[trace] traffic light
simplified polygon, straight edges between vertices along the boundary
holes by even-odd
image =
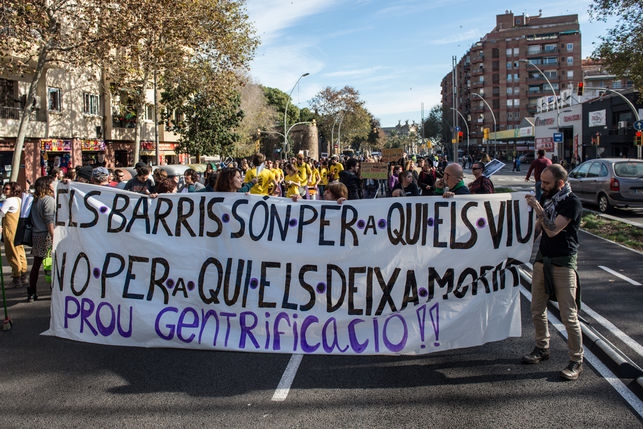
[[[579,82],[577,88],[577,96],[582,96],[583,94],[584,88],[584,84],[583,82]]]
[[[643,145],[643,140],[642,131],[636,131],[635,135],[634,144],[637,145]]]
[[[459,131],[457,135],[458,136],[457,141],[459,144],[463,139],[463,132],[461,131]]]
[[[484,128],[483,131],[483,137],[485,140],[489,140],[490,129],[488,128]]]

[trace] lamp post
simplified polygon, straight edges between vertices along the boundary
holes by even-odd
[[[557,126],[560,127],[559,116],[560,112],[560,108],[558,98],[558,96],[553,86],[550,81],[541,69],[537,66],[531,62],[526,59],[519,59],[519,62],[523,62],[535,68],[543,77],[546,81],[554,96],[554,99],[557,112]]]
[[[329,150],[327,151],[331,154],[335,154],[334,147],[335,142],[334,137],[334,130],[338,120],[340,117],[343,118],[343,113],[339,112],[334,118],[333,127],[332,125],[331,132],[331,146]]]
[[[467,122],[465,118],[457,109],[453,108],[450,109],[453,110],[454,110],[462,119],[465,125],[467,132],[467,154],[469,154],[469,128]]]
[[[496,140],[497,124],[494,112],[493,111],[490,106],[484,98],[480,94],[473,92],[471,94],[476,96],[480,98],[489,110],[492,116],[493,121],[494,125],[494,151],[496,151]],[[487,154],[489,151],[489,144],[487,141]],[[495,158],[495,153],[494,156]]]
[[[316,122],[312,121],[305,121],[301,122],[298,122],[293,124],[286,130],[286,134],[283,134],[279,132],[275,131],[266,131],[259,129],[257,130],[259,134],[274,134],[278,135],[282,137],[286,140],[288,135],[294,127],[304,124],[313,124]],[[283,153],[282,158],[286,157]]]
[[[301,79],[311,74],[307,72],[301,75],[297,80],[293,86],[288,96],[284,112],[284,136],[283,155],[284,157],[288,146],[287,136],[288,134],[287,121],[287,114],[289,102],[292,94]]]

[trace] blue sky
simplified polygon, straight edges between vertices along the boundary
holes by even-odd
[[[302,79],[292,93],[293,103],[301,107],[307,107],[312,97],[325,87],[339,89],[347,85],[357,89],[368,110],[386,126],[393,126],[406,120],[420,122],[424,103],[424,118],[433,106],[440,104],[440,82],[451,69],[453,55],[459,61],[471,46],[495,26],[496,16],[510,9],[515,14],[538,15],[540,8],[543,16],[578,14],[582,38],[582,58],[589,57],[599,34],[604,34],[609,25],[590,20],[588,11],[591,0],[541,1],[536,4],[526,1],[501,2],[494,0],[475,2],[459,0],[247,0],[247,12],[254,24],[261,42],[251,66],[250,75],[256,83],[289,93],[302,73],[311,73]]]

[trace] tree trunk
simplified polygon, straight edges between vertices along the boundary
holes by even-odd
[[[10,177],[10,181],[17,181],[18,179],[20,164],[22,158],[22,154],[24,146],[24,142],[27,132],[27,128],[32,105],[37,86],[43,74],[47,57],[49,50],[49,44],[45,44],[40,51],[37,64],[29,88],[25,103],[20,120],[14,151],[12,162],[12,168]],[[45,100],[45,104],[49,101]]]

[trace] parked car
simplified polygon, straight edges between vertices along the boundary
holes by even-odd
[[[530,151],[520,156],[520,160],[521,164],[528,166],[532,163],[531,162],[535,159],[535,153],[532,151]]]
[[[616,158],[603,158],[586,161],[575,168],[569,173],[569,182],[573,191],[583,202],[598,205],[599,211],[604,213],[610,211],[613,207],[632,208],[643,208],[643,160]]]

